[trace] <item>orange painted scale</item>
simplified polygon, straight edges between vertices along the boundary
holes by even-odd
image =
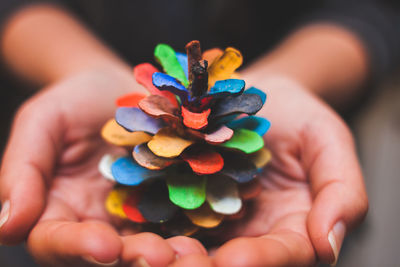
[[[182,154],[182,159],[187,162],[195,173],[200,174],[212,174],[218,172],[222,169],[224,165],[224,161],[221,155],[215,151],[211,150],[201,149],[190,149]]]
[[[119,107],[138,107],[138,103],[144,98],[147,96],[143,94],[133,93],[132,94],[128,94],[121,97],[116,100],[116,105]]]
[[[201,129],[205,128],[208,124],[208,117],[211,113],[211,109],[204,110],[203,112],[199,113],[192,112],[187,109],[183,106],[182,107],[182,111],[183,121],[184,125],[192,129],[198,130]]]

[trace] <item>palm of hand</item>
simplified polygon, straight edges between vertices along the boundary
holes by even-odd
[[[28,248],[40,264],[52,266],[70,266],[74,264],[81,266],[92,265],[93,261],[107,263],[119,259],[122,264],[130,264],[140,257],[144,257],[153,266],[164,266],[173,261],[176,253],[184,254],[188,252],[206,253],[197,241],[181,238],[174,238],[167,240],[153,234],[145,233],[134,235],[135,231],[132,227],[125,228],[121,221],[111,219],[104,207],[105,198],[113,185],[98,172],[98,163],[101,157],[113,149],[102,140],[99,133],[106,120],[112,117],[115,109],[113,100],[123,93],[131,92],[133,83],[125,88],[117,88],[115,76],[108,80],[107,75],[100,75],[95,73],[78,76],[61,83],[37,96],[22,108],[16,122],[31,119],[33,111],[36,115],[36,127],[41,127],[40,136],[44,136],[44,146],[42,155],[49,169],[40,166],[48,189],[46,193],[47,199],[43,214],[28,236]],[[158,250],[157,255],[153,249]],[[183,242],[185,247],[180,246]]]
[[[324,221],[326,212],[321,210],[321,206],[329,204],[329,200],[319,204],[318,211],[311,214],[315,199],[325,186],[336,181],[331,179],[330,173],[326,174],[320,171],[329,171],[338,166],[331,163],[331,158],[338,160],[338,165],[342,164],[340,157],[350,151],[338,151],[342,148],[351,149],[351,140],[349,132],[342,121],[324,104],[312,96],[302,91],[286,90],[277,95],[272,94],[268,108],[262,111],[271,122],[272,126],[266,137],[266,146],[271,150],[273,158],[263,173],[260,179],[263,188],[258,197],[252,200],[244,218],[229,225],[224,226],[217,237],[221,241],[229,241],[223,245],[211,250],[214,255],[214,265],[219,266],[311,266],[317,262],[317,256],[310,232],[310,214],[314,224],[318,222],[318,216]],[[200,266],[189,260],[181,261],[183,265]],[[313,234],[321,239],[321,225]],[[353,169],[357,169],[356,161],[349,163]],[[286,102],[285,110],[278,106]]]
[[[110,262],[119,257],[125,265],[142,255],[153,266],[164,266],[175,260],[175,254],[203,254],[205,250],[192,240],[164,240],[155,235],[141,234],[122,237],[115,230],[123,231],[123,225],[110,219],[104,208],[104,199],[112,184],[98,174],[97,167],[100,157],[110,149],[101,139],[98,133],[102,125],[114,112],[113,99],[124,93],[132,91],[130,87],[114,91],[116,78],[96,75],[80,76],[58,85],[56,90],[49,90],[27,105],[21,115],[20,121],[32,119],[32,111],[40,111],[36,123],[41,129],[38,143],[45,139],[45,151],[38,157],[52,165],[45,171],[43,165],[39,167],[49,187],[47,203],[43,215],[28,237],[28,247],[39,261],[46,264],[62,266],[60,262],[69,265],[86,256],[101,262]],[[317,172],[333,167],[326,165],[330,155],[337,159],[343,155],[352,154],[351,138],[344,124],[323,104],[300,90],[289,90],[272,96],[265,113],[273,125],[267,136],[267,147],[272,151],[274,158],[262,176],[263,191],[254,201],[248,215],[219,234],[223,240],[234,239],[217,249],[213,262],[218,266],[280,266],[293,265],[308,266],[316,262],[316,258],[310,235],[309,217],[319,190],[326,184],[332,183],[332,177],[315,177]],[[176,264],[184,266],[205,266],[203,261],[188,262],[183,256]],[[340,167],[350,169],[357,165],[356,159],[342,157],[349,162]],[[331,250],[327,248],[326,258],[331,258]],[[360,207],[359,217],[365,207]],[[340,139],[350,143],[341,144]],[[89,104],[87,99],[94,99]],[[284,110],[281,103],[286,103]],[[334,147],[338,145],[339,153]]]
[[[104,206],[104,201],[107,194],[113,186],[111,182],[105,179],[98,173],[97,166],[101,156],[109,150],[97,134],[78,141],[67,148],[63,155],[70,152],[76,154],[67,159],[70,162],[60,162],[56,170],[53,178],[52,185],[49,191],[49,201],[48,206],[52,205],[51,200],[56,199],[64,204],[64,213],[73,213],[76,220],[88,220],[93,219],[111,222],[109,217],[106,212]],[[77,149],[82,151],[71,151]],[[44,216],[52,216],[50,214]]]
[[[52,107],[57,106],[53,113],[47,111],[52,116],[48,122],[50,124],[48,129],[60,138],[56,146],[60,145],[54,169],[49,192],[48,211],[44,215],[42,219],[53,216],[52,212],[61,213],[64,208],[64,213],[74,215],[70,218],[78,221],[95,219],[110,222],[110,218],[104,208],[104,198],[112,186],[110,182],[102,178],[97,169],[101,156],[113,149],[101,139],[99,132],[105,121],[113,115],[113,100],[119,93],[110,94],[112,82],[97,75],[86,75],[61,84],[52,92],[48,92],[49,98],[57,99],[62,103],[52,103]],[[93,102],[81,102],[80,99],[90,99],[90,97],[82,96],[82,90],[86,94],[92,94]],[[52,201],[58,202],[59,209],[51,209]],[[68,94],[64,95],[64,90],[68,90]],[[58,96],[50,96],[54,93]],[[52,125],[51,122],[59,122]],[[61,129],[60,124],[64,125]]]
[[[295,154],[297,143],[288,141],[288,145],[281,143],[283,147],[268,146],[272,152],[273,159],[260,178],[262,189],[261,193],[249,203],[246,215],[240,221],[235,221],[225,227],[220,237],[223,241],[232,240],[215,251],[218,266],[265,266],[280,266],[276,262],[282,263],[287,256],[288,251],[285,247],[287,242],[297,242],[303,249],[302,259],[304,266],[310,266],[316,262],[314,250],[308,234],[306,222],[308,214],[312,206],[312,194],[309,182],[306,175],[307,171],[303,167],[298,155]],[[252,237],[263,237],[272,245],[261,252],[262,246],[254,245]],[[260,262],[258,253],[268,253],[272,261]],[[270,140],[267,136],[267,145]],[[274,247],[273,252],[270,248]]]
[[[93,105],[100,105],[100,108],[86,104],[83,110],[76,101],[62,101],[71,105],[64,109],[70,111],[66,114],[58,113],[53,115],[68,121],[62,141],[64,145],[55,170],[50,189],[47,207],[40,221],[65,219],[76,222],[92,220],[103,221],[119,230],[123,230],[121,222],[111,220],[104,207],[104,200],[112,185],[109,181],[101,177],[96,167],[102,155],[103,155],[112,149],[102,141],[99,135],[99,131],[106,119],[112,116],[112,112],[106,112],[113,109],[112,102],[107,99],[100,100]],[[281,142],[282,136],[280,125],[274,126],[268,136],[272,141],[267,140],[267,145],[272,151],[274,159],[265,171],[261,180],[263,185],[263,191],[255,200],[249,213],[244,219],[233,224],[224,231],[224,240],[240,236],[262,236],[275,231],[288,230],[303,236],[310,254],[314,254],[308,238],[305,222],[307,214],[311,207],[311,195],[305,171],[299,158],[298,152],[302,143],[292,128],[292,135],[285,134],[286,138]],[[93,110],[102,110],[102,113],[93,113]],[[95,87],[90,79],[90,86]],[[59,96],[55,99],[65,99]],[[277,141],[273,141],[275,136]],[[284,127],[287,123],[283,122]]]

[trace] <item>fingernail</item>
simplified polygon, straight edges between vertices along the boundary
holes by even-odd
[[[6,200],[2,206],[2,207],[0,215],[0,228],[6,223],[9,217],[10,205],[10,201]]]
[[[83,256],[84,259],[90,263],[95,264],[93,265],[101,266],[110,267],[115,266],[119,263],[119,259],[117,259],[114,261],[110,263],[103,263],[99,262],[95,259],[94,258],[94,257],[89,255],[87,256]]]
[[[133,267],[150,267],[150,266],[147,262],[143,257],[138,257],[140,258],[136,259],[132,266]]]
[[[329,233],[328,236],[328,240],[330,244],[334,254],[335,259],[331,266],[336,266],[338,260],[339,254],[344,238],[346,230],[346,227],[343,221],[338,221],[340,222],[337,222]]]

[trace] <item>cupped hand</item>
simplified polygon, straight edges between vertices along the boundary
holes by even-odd
[[[122,94],[140,90],[130,73],[124,74],[108,70],[96,70],[76,75],[50,86],[26,102],[17,113],[1,168],[0,191],[3,206],[0,222],[0,241],[5,244],[12,244],[20,242],[27,238],[28,248],[39,263],[46,266],[89,266],[112,263],[116,266],[130,266],[133,262],[142,266],[144,261],[153,266],[165,266],[174,261],[177,255],[181,256],[192,253],[205,255],[205,251],[198,241],[185,237],[177,237],[165,240],[155,234],[147,233],[136,233],[136,230],[111,219],[104,207],[104,199],[113,185],[99,174],[97,166],[101,156],[112,148],[103,142],[99,134],[102,125],[113,116],[115,99]]]
[[[335,263],[345,234],[361,222],[367,212],[368,202],[358,161],[351,133],[343,121],[323,102],[297,84],[284,78],[277,78],[265,80],[258,84],[259,88],[268,88],[268,99],[264,109],[260,113],[271,121],[271,129],[266,135],[266,145],[272,152],[273,158],[261,176],[262,192],[250,203],[247,216],[231,225],[225,225],[218,237],[226,241],[222,246],[215,248],[211,259],[201,255],[188,255],[177,261],[173,266],[212,266],[225,267],[313,266],[319,262],[328,263]]]

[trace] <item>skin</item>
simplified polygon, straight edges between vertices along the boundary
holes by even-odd
[[[368,203],[351,133],[335,112],[316,95],[322,96],[332,103],[344,103],[355,97],[367,74],[367,58],[358,40],[346,30],[330,25],[310,25],[295,32],[275,50],[257,61],[243,72],[243,78],[250,84],[266,89],[269,101],[261,113],[272,122],[272,127],[266,138],[266,144],[275,157],[262,178],[263,190],[254,202],[251,213],[216,237],[227,242],[213,250],[213,257],[209,257],[199,241],[185,237],[177,237],[165,240],[151,233],[138,233],[138,229],[128,229],[120,222],[110,219],[102,204],[111,184],[97,173],[97,164],[101,156],[111,149],[99,138],[99,130],[106,120],[113,116],[115,107],[112,100],[125,93],[143,90],[133,79],[130,67],[97,39],[69,14],[50,6],[34,6],[18,12],[8,23],[3,34],[2,51],[6,62],[15,73],[30,82],[44,86],[43,90],[24,104],[17,113],[2,164],[0,180],[0,195],[2,202],[10,200],[10,217],[0,229],[0,241],[5,244],[15,244],[26,239],[29,251],[44,266],[96,265],[120,260],[116,265],[127,266],[143,258],[152,266],[265,266],[309,266],[318,262],[331,263],[336,260],[327,235],[338,221],[344,222],[347,232],[357,225],[366,214]]]
[[[271,89],[267,106],[261,113],[271,121],[272,126],[265,139],[267,147],[272,151],[273,159],[261,177],[262,191],[252,202],[248,213],[243,219],[225,226],[219,236],[224,244],[213,251],[214,257],[210,259],[210,263],[219,266],[313,266],[318,262],[333,263],[334,256],[326,237],[336,222],[343,220],[349,230],[360,222],[365,214],[367,201],[360,169],[357,163],[353,140],[349,131],[344,123],[325,103],[286,80],[272,80],[268,82]],[[203,266],[194,262],[188,263],[192,257],[187,256],[173,266]],[[281,102],[286,103],[285,109],[278,109]],[[307,109],[303,106],[307,102]],[[297,116],[292,114],[302,114]]]

